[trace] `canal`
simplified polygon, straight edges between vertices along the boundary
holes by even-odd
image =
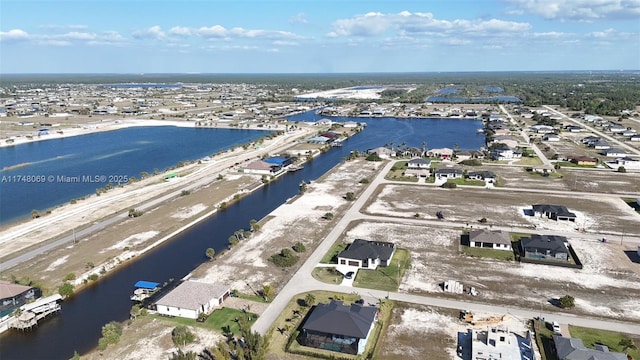
[[[422,142],[428,142],[430,148],[459,145],[461,149],[477,149],[484,144],[484,137],[477,134],[475,130],[481,126],[481,122],[469,120],[422,119],[402,120],[388,118],[384,119],[370,119],[365,130],[346,141],[342,148],[334,148],[310,162],[300,171],[288,173],[275,182],[258,190],[227,209],[198,224],[176,238],[110,275],[63,303],[59,314],[42,322],[36,330],[24,333],[11,331],[0,336],[0,359],[69,359],[75,350],[82,354],[95,347],[101,335],[101,327],[111,321],[123,321],[128,319],[132,304],[129,297],[137,280],[165,281],[169,279],[180,279],[206,260],[203,250],[212,246],[218,253],[227,246],[229,236],[241,228],[248,228],[250,219],[261,219],[298,192],[298,183],[316,179],[336,165],[353,150],[362,151],[392,142],[396,144],[406,142],[408,146],[420,147]],[[292,120],[314,120],[314,114],[308,113]]]

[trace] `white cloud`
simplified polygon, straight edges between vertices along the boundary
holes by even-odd
[[[305,14],[303,13],[299,13],[293,16],[289,19],[289,23],[294,24],[307,24],[308,22],[308,21]]]
[[[278,46],[297,46],[301,45],[299,43],[295,41],[281,40],[276,40],[271,44]]]
[[[72,44],[71,42],[67,40],[49,39],[45,39],[40,42],[45,45],[58,46],[71,46]]]
[[[93,33],[73,32],[69,32],[58,37],[70,40],[92,40],[96,39],[97,35]]]
[[[375,12],[359,15],[346,19],[339,19],[332,24],[332,31],[326,34],[329,38],[354,36],[369,37],[389,32],[404,36],[417,35],[434,32],[444,32],[455,35],[469,33],[480,35],[488,33],[507,33],[528,31],[531,27],[529,23],[508,21],[496,19],[484,20],[466,20],[462,19],[450,20],[443,20],[437,19],[430,13],[426,13],[403,11],[397,14],[386,14]]]
[[[153,26],[145,30],[141,30],[133,32],[132,35],[134,38],[141,39],[155,39],[159,40],[162,39],[166,37],[166,35],[159,26]]]
[[[520,14],[531,13],[539,15],[547,19],[568,19],[582,21],[591,21],[601,19],[632,19],[640,17],[640,0],[508,0],[515,7],[508,12],[515,14]]]
[[[207,38],[211,37],[218,38],[223,38],[227,37],[228,32],[227,29],[220,25],[213,25],[215,26],[207,27],[202,27],[198,29],[196,33],[201,36]]]
[[[0,32],[0,41],[21,41],[28,40],[30,35],[26,32],[20,29],[13,29],[6,32]]]
[[[188,36],[192,34],[192,33],[191,29],[187,27],[175,26],[169,30],[169,33],[173,35],[184,36]]]

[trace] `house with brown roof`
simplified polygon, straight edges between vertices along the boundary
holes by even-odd
[[[41,296],[41,291],[40,289],[0,280],[0,318],[12,312],[16,309],[30,301],[32,301]]]

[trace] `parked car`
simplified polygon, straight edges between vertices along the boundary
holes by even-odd
[[[350,271],[346,273],[345,276],[346,279],[352,279],[354,274],[354,272],[352,271]]]
[[[561,330],[560,325],[559,323],[554,321],[552,324],[552,329],[555,334],[561,335]]]

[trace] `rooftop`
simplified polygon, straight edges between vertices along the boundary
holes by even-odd
[[[353,304],[349,306],[344,305],[342,301],[333,300],[328,304],[318,304],[313,310],[304,324],[302,329],[363,339],[367,337],[372,324],[375,319],[378,310],[376,307],[362,306],[358,304]]]
[[[203,304],[207,303],[213,299],[221,297],[229,290],[228,286],[193,281],[189,280],[182,283],[166,295],[156,302],[157,305],[161,305],[173,307],[177,307],[192,310],[198,310]]]

